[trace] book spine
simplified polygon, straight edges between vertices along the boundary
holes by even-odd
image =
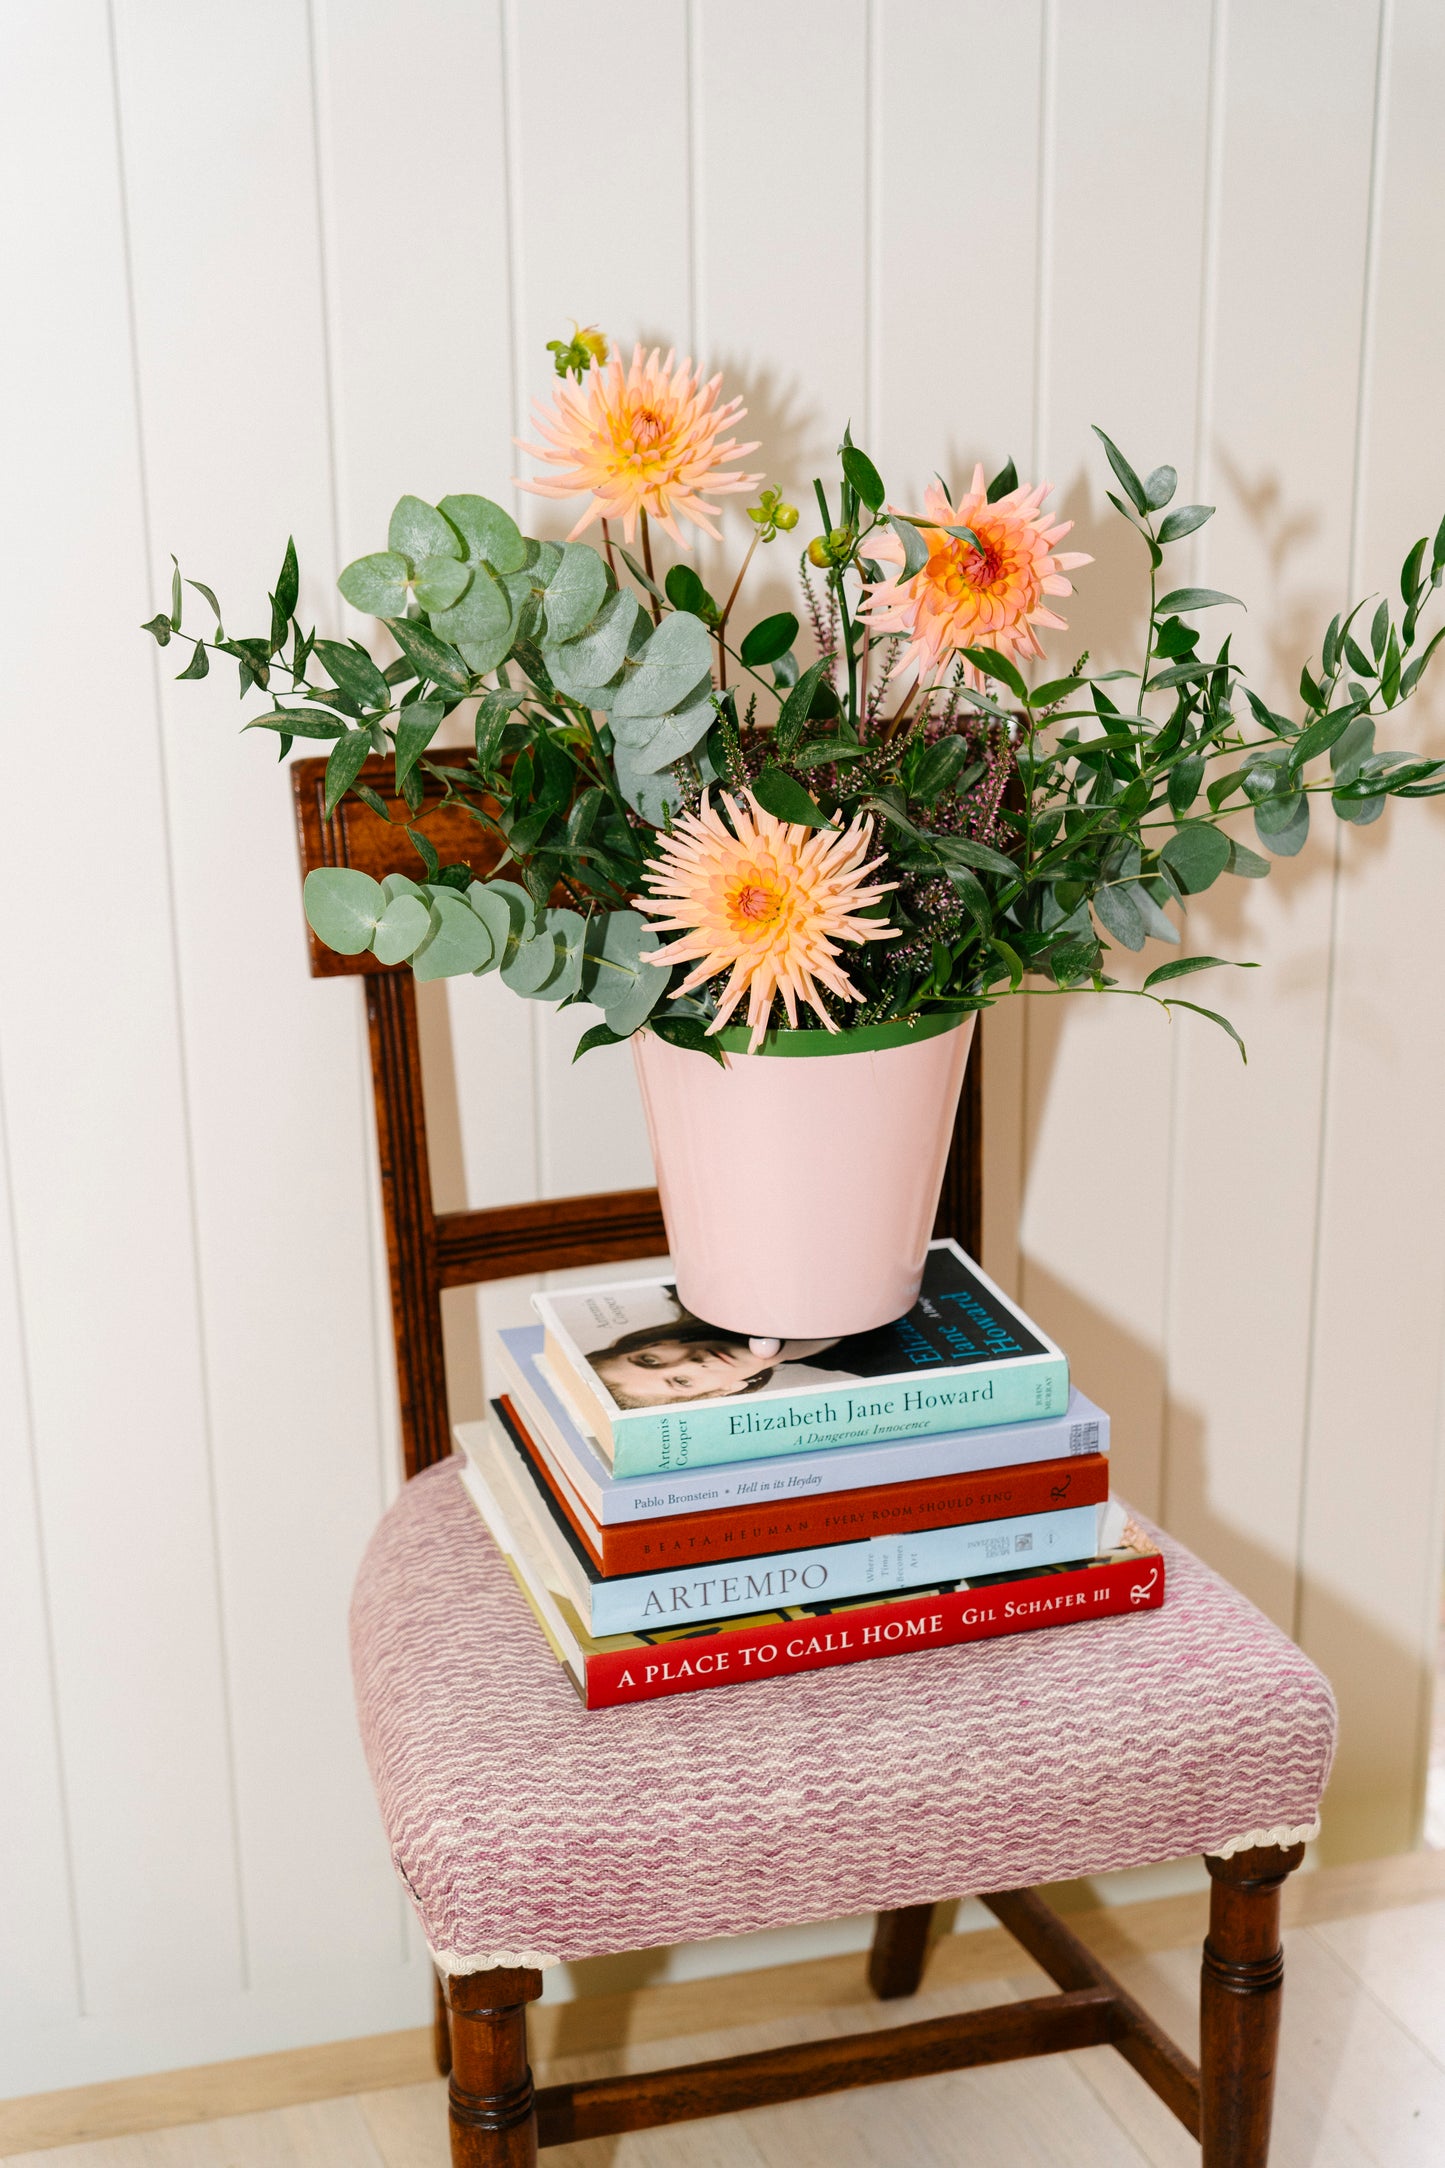
[[[622,1412],[613,1421],[614,1475],[624,1477],[675,1472],[684,1469],[1013,1423],[1061,1413],[1068,1401],[1068,1366],[1063,1356],[1044,1356],[987,1364],[932,1379],[921,1370],[917,1378],[875,1385],[865,1378],[806,1392],[750,1401],[748,1395],[707,1406],[696,1403]]]
[[[756,1506],[688,1513],[657,1520],[584,1526],[550,1467],[542,1461],[542,1472],[606,1576],[656,1572],[668,1565],[706,1564],[759,1555],[778,1549],[871,1539],[1105,1502],[1109,1487],[1109,1462],[1098,1453],[1077,1457],[1044,1460],[1013,1468],[992,1468],[975,1475],[884,1482],[873,1487]]]
[[[1032,1566],[1088,1560],[1100,1551],[1098,1508],[1084,1506],[964,1526],[932,1529],[907,1538],[892,1537],[783,1552],[758,1559],[594,1582],[589,1593],[590,1630],[595,1637],[659,1630],[801,1604],[842,1601],[1001,1572],[1022,1559]]]
[[[596,1709],[867,1660],[918,1649],[944,1647],[1078,1621],[1158,1608],[1164,1600],[1164,1557],[1152,1554],[1014,1582],[993,1582],[988,1588],[922,1596],[822,1618],[767,1625],[690,1643],[684,1638],[643,1648],[588,1654],[585,1659],[587,1708]]]

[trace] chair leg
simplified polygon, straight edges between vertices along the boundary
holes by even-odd
[[[877,1999],[896,1999],[912,1995],[920,1985],[935,1906],[923,1904],[878,1912],[867,1968],[868,1983]]]
[[[450,2076],[452,2065],[451,2032],[444,1976],[438,1971],[434,1976],[433,2051],[438,2074],[443,2077]]]
[[[542,1974],[532,1969],[498,1969],[450,1977],[447,1986],[452,2062],[448,2092],[452,2168],[536,2168],[537,2129],[526,2033],[526,2004],[542,1994]]]
[[[1201,2168],[1267,2168],[1284,1964],[1279,1925],[1281,1886],[1303,1857],[1303,1845],[1287,1849],[1257,1848],[1225,1858],[1205,1857],[1212,1883],[1209,1933],[1203,1949],[1201,2004]]]

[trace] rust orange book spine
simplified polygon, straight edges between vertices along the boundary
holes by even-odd
[[[1103,1454],[1076,1455],[966,1476],[942,1477],[814,1497],[785,1506],[778,1503],[681,1515],[651,1522],[600,1526],[558,1479],[513,1399],[503,1395],[502,1404],[538,1481],[543,1481],[596,1566],[607,1577],[654,1571],[680,1564],[713,1562],[880,1536],[897,1535],[1104,1502],[1109,1492],[1109,1461]]]

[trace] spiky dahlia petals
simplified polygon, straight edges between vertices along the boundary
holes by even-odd
[[[703,496],[750,491],[763,476],[722,471],[727,462],[759,448],[721,433],[746,414],[740,399],[716,406],[722,380],[716,375],[704,385],[690,358],[677,365],[673,349],[662,362],[656,348],[648,356],[638,344],[626,373],[616,355],[605,367],[594,367],[580,383],[561,382],[550,410],[534,407],[534,422],[546,443],[519,447],[563,473],[519,482],[527,491],[560,498],[588,491],[588,502],[567,539],[576,539],[595,518],[622,519],[625,541],[633,541],[641,511],[681,544],[687,543],[676,522],[681,517],[717,540],[713,506]]]
[[[696,966],[678,990],[687,992],[724,973],[730,974],[710,1032],[721,1030],[746,994],[751,1051],[766,1033],[775,997],[781,996],[790,1027],[798,1027],[798,1000],[808,1002],[830,1032],[838,1029],[822,1005],[820,989],[856,1002],[859,993],[836,962],[839,944],[896,938],[898,930],[857,914],[898,885],[867,881],[883,857],[868,858],[873,839],[871,821],[859,817],[842,833],[778,821],[748,791],[740,801],[723,792],[731,831],[707,797],[666,836],[647,877],[652,893],[635,898],[638,909],[653,914],[659,931],[678,935],[650,958],[665,969],[689,960]]]
[[[929,561],[911,578],[902,577],[903,548],[894,534],[869,543],[873,556],[898,566],[898,574],[873,585],[859,611],[875,633],[904,635],[909,642],[900,659],[926,678],[936,678],[961,648],[983,647],[1016,661],[1043,655],[1037,628],[1068,629],[1043,599],[1073,592],[1066,573],[1092,561],[1085,553],[1058,554],[1056,546],[1071,530],[1073,522],[1052,523],[1042,507],[1052,485],[1020,486],[989,505],[982,466],[977,464],[969,489],[954,506],[936,483],[925,492],[924,510],[939,526],[920,528]],[[971,528],[983,546],[982,554],[969,543],[943,530],[959,525]],[[969,665],[969,681],[982,685],[981,674]]]

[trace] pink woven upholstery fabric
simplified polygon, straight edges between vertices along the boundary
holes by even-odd
[[[415,1478],[381,1522],[362,1565],[352,1608],[352,1649],[362,1733],[394,1859],[443,1970],[573,1959],[1037,1883],[1259,1841],[1313,1825],[1332,1754],[1336,1716],[1328,1682],[1286,1637],[1179,1545],[1167,1543],[1167,1600],[1161,1610],[596,1712],[584,1711],[463,1490],[452,1464]]]

